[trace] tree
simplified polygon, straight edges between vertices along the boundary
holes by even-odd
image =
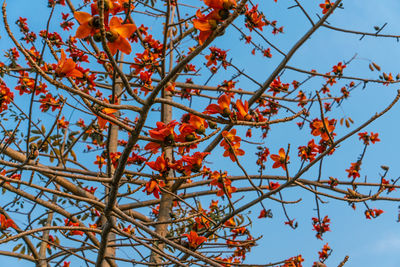
[[[313,199],[312,216],[306,215],[316,238],[322,240],[330,229],[332,209],[323,209],[328,200],[364,210],[365,218],[373,220],[385,212],[370,202],[380,200],[395,201],[396,179],[389,178],[389,167],[383,165],[379,177],[374,170],[367,176],[372,164],[366,163],[369,152],[382,137],[377,133],[384,129],[372,127],[377,119],[384,117],[400,98],[399,91],[390,99],[386,98],[384,108],[379,105],[368,107],[367,119],[354,120],[342,110],[344,105],[360,105],[364,100],[360,93],[371,85],[391,88],[400,78],[382,68],[369,57],[366,61],[356,55],[341,62],[340,50],[309,47],[336,59],[308,58],[319,63],[317,71],[307,62],[304,68],[289,65],[319,32],[326,31],[360,37],[362,43],[368,38],[396,39],[400,37],[381,33],[387,24],[376,27],[374,32],[363,32],[332,26],[328,21],[347,8],[340,0],[304,4],[294,0],[293,4],[242,0],[207,0],[190,3],[174,0],[159,1],[107,0],[49,0],[46,9],[28,1],[20,1],[37,11],[47,14],[45,24],[32,25],[29,18],[8,15],[5,2],[2,9],[4,32],[12,42],[6,49],[4,61],[0,64],[1,105],[0,110],[2,134],[0,184],[3,190],[0,212],[2,255],[21,259],[37,266],[119,266],[140,264],[151,266],[302,266],[303,256],[286,250],[284,258],[260,257],[257,262],[246,260],[254,247],[263,242],[261,232],[253,231],[252,224],[266,224],[280,208],[285,218],[272,218],[298,232],[308,227],[297,223],[302,219],[291,216],[292,206],[300,206],[305,193]],[[334,250],[324,241],[307,262],[315,266],[323,266]],[[289,39],[285,39],[285,23],[296,25]],[[375,78],[367,78],[366,72],[352,67],[368,66]],[[345,255],[336,255],[342,259],[332,264],[343,266],[349,258]],[[275,10],[277,19],[264,13],[268,8]],[[355,158],[351,161],[342,160],[343,152]],[[283,10],[296,18],[295,23],[289,21]]]

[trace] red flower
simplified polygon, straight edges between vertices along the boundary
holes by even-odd
[[[250,33],[253,29],[257,28],[261,31],[263,31],[263,27],[267,24],[264,19],[262,14],[258,11],[258,4],[256,5],[254,5],[251,10],[248,10],[248,6],[246,5],[245,21],[245,25],[250,31]]]
[[[240,149],[240,144],[241,138],[238,136],[236,136],[236,129],[232,129],[230,132],[224,131],[222,133],[222,137],[223,135],[224,139],[220,144],[220,146],[224,147],[225,151],[223,155],[224,157],[228,157],[228,155],[233,162],[235,162],[236,161],[235,156],[241,156],[245,154],[244,150]]]
[[[57,128],[66,129],[68,128],[69,122],[65,120],[65,119],[64,115],[60,120],[57,121]]]
[[[230,106],[231,98],[225,94],[222,94],[218,99],[218,105],[216,104],[210,104],[206,109],[204,112],[206,114],[220,114],[224,117],[229,117],[230,113],[231,115]]]
[[[313,138],[311,141],[309,141],[307,146],[301,146],[298,148],[299,150],[298,154],[301,158],[302,160],[307,161],[307,160],[311,162],[312,161],[314,160],[319,150],[318,151],[318,147],[315,143]]]
[[[156,123],[157,127],[156,129],[150,130],[149,131],[150,136],[154,139],[158,140],[164,145],[168,145],[166,146],[173,144],[175,140],[177,137],[176,133],[174,131],[174,127],[179,123],[174,120],[167,124],[167,125],[162,122],[158,122]],[[161,146],[161,144],[159,143],[153,142],[149,142],[143,149],[150,150],[154,153],[156,153]]]
[[[259,219],[264,218],[272,217],[271,211],[269,210],[262,209],[258,217]]]
[[[364,133],[359,133],[359,140],[363,140],[363,141],[365,145],[369,145],[370,140],[374,145],[376,141],[377,142],[381,141],[380,140],[378,137],[378,133],[375,133],[371,132],[369,136],[367,132],[362,132]]]
[[[66,226],[72,226],[79,227],[79,223],[74,223],[72,222],[68,219],[64,219],[65,225]],[[69,235],[78,235],[83,236],[84,232],[83,231],[75,230],[71,230],[69,233]]]
[[[319,258],[321,261],[325,261],[328,257],[329,256],[329,252],[331,249],[328,245],[328,243],[324,245],[322,249],[322,251],[318,252],[319,256]]]
[[[383,213],[385,212],[383,210],[374,208],[375,209],[370,209],[365,211],[366,220],[367,219],[375,218],[379,216]]]
[[[158,200],[160,196],[159,194],[160,192],[160,187],[164,187],[165,185],[164,181],[160,180],[155,180],[153,179],[146,183],[146,186],[144,190],[142,191],[147,193],[147,195],[153,194]]]
[[[183,155],[182,160],[187,163],[186,167],[185,165],[185,169],[186,169],[188,174],[190,174],[190,172],[199,172],[202,166],[202,162],[205,156],[209,154],[211,154],[207,152],[197,152],[191,156],[184,156]]]
[[[119,50],[126,54],[131,54],[131,46],[129,42],[126,38],[129,38],[136,30],[136,24],[122,24],[120,18],[116,17],[112,17],[110,21],[109,30],[106,35],[108,42],[108,46],[112,55],[113,55]]]
[[[99,31],[101,24],[100,18],[97,16],[93,16],[86,12],[78,11],[79,12],[74,12],[74,16],[77,21],[78,21],[80,25],[77,30],[75,36],[76,38],[83,39],[94,34]]]
[[[163,154],[157,158],[155,162],[146,162],[146,166],[147,165],[154,170],[160,172],[161,175],[166,175],[170,168],[169,163],[169,159],[167,158],[165,158],[165,153],[161,153]]]
[[[322,240],[322,236],[325,232],[330,231],[330,225],[329,227],[330,221],[331,220],[327,217],[329,216],[325,216],[322,221],[322,222],[317,218],[312,218],[313,230],[318,232],[317,233],[316,236],[317,238]]]
[[[76,63],[70,58],[66,59],[66,55],[63,49],[61,49],[61,58],[58,62],[56,67],[55,72],[58,77],[74,77],[81,78],[83,77],[83,73],[77,69],[76,68]]]
[[[330,0],[325,0],[325,3],[323,3],[319,5],[321,9],[322,8],[323,9],[322,13],[325,14],[329,11],[328,10],[332,7],[332,2],[331,4]]]
[[[311,133],[314,136],[321,136],[321,137],[324,141],[328,141],[329,140],[328,131],[331,135],[332,138],[335,135],[331,133],[334,131],[335,127],[336,120],[334,119],[328,120],[328,118],[325,118],[325,124],[327,129],[325,129],[324,124],[322,121],[316,118],[310,123]]]
[[[191,231],[190,234],[183,234],[183,236],[186,236],[188,238],[189,246],[194,249],[195,249],[207,240],[207,238],[202,236],[198,236],[198,235],[195,231]]]
[[[237,191],[237,188],[231,186],[232,181],[231,180],[227,178],[227,172],[221,173],[217,171],[214,171],[211,175],[212,182],[211,180],[210,185],[216,186],[220,189],[217,192],[217,196],[220,196],[227,195],[229,199],[233,196],[231,194]]]
[[[270,84],[270,88],[271,89],[267,90],[273,92],[273,96],[281,92],[287,92],[289,88],[289,83],[283,83],[280,81],[280,77],[278,77]]]
[[[220,17],[217,11],[213,11],[207,15],[203,15],[200,10],[197,10],[196,15],[197,19],[193,19],[193,26],[200,31],[199,37],[199,44],[201,45],[206,41],[213,31],[213,30],[217,28],[218,22],[220,21]]]
[[[280,187],[280,184],[277,182],[270,182],[268,187],[269,191],[270,189],[271,191],[276,189]]]
[[[360,177],[360,173],[359,172],[361,168],[360,169],[361,164],[362,163],[358,161],[354,163],[351,163],[351,167],[350,168],[345,170],[347,173],[348,171],[348,178],[353,177],[353,179],[358,178],[356,177]]]
[[[0,214],[0,228],[1,230],[5,230],[10,227],[15,228],[17,227],[12,219],[6,219],[6,217],[2,214]]]
[[[248,101],[246,100],[243,105],[243,103],[242,101],[238,99],[236,102],[236,109],[239,111],[235,114],[237,115],[237,119],[240,120],[248,121],[252,120],[252,116],[249,114],[247,113],[249,112]]]
[[[333,66],[333,70],[332,70],[335,75],[342,76],[343,74],[343,69],[346,68],[346,65],[342,64],[342,62],[339,62],[337,65]]]
[[[279,155],[274,154],[269,157],[275,162],[272,167],[275,168],[277,168],[282,167],[285,171],[286,169],[286,165],[289,159],[289,156],[286,157],[286,154],[283,148],[280,148],[279,153]]]

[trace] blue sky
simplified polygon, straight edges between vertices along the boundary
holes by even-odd
[[[353,211],[346,203],[330,200],[328,204],[321,206],[321,216],[330,215],[332,232],[325,233],[323,241],[317,240],[312,230],[311,217],[315,216],[315,203],[313,195],[302,189],[290,189],[282,193],[286,200],[303,199],[299,204],[287,207],[289,214],[299,222],[299,228],[295,231],[284,225],[285,218],[279,204],[268,201],[263,203],[274,212],[274,219],[253,220],[252,232],[254,237],[265,236],[247,258],[249,263],[263,263],[272,262],[300,254],[306,259],[304,266],[310,266],[318,257],[317,253],[327,241],[334,251],[326,264],[330,266],[336,266],[347,255],[351,256],[346,266],[378,266],[393,267],[400,266],[400,260],[396,255],[400,248],[400,238],[399,225],[396,221],[398,212],[396,203],[372,202],[369,206],[384,209],[385,213],[375,220],[366,220],[364,216],[364,208],[361,204],[357,205],[357,210]],[[345,70],[345,75],[369,78],[377,78],[377,72],[372,72],[367,68],[370,61],[378,63],[385,72],[397,74],[400,55],[399,43],[394,39],[389,39],[366,37],[360,42],[358,36],[321,29],[297,52],[288,65],[308,70],[315,69],[322,73],[330,71],[332,66],[343,60],[348,60],[357,54],[356,58]],[[393,0],[377,1],[367,0],[365,1],[344,1],[344,9],[338,9],[328,22],[335,26],[372,32],[375,25],[379,26],[388,23],[382,33],[398,34],[400,26],[398,14],[400,3]],[[367,131],[378,132],[382,141],[370,147],[363,162],[361,174],[363,179],[366,175],[369,181],[378,181],[382,164],[390,167],[388,178],[395,179],[400,176],[398,126],[399,109],[397,105],[385,116],[366,128]],[[391,102],[399,86],[393,85],[388,87],[377,84],[368,84],[365,89],[356,89],[348,100],[330,116],[337,117],[351,116],[355,122],[355,126],[359,125]],[[278,25],[284,26],[284,33],[276,36],[269,35],[269,40],[286,52],[299,39],[310,26],[306,19],[297,8],[287,9],[294,1],[280,1],[276,4],[269,0],[260,2],[260,8],[269,20],[278,20]],[[216,40],[216,44],[223,49],[228,49],[233,61],[262,82],[280,61],[278,54],[272,50],[274,57],[270,60],[250,55],[251,47],[244,47],[242,42],[227,42],[227,40],[240,40],[236,31],[232,30]],[[363,147],[356,136],[342,144],[335,154],[324,161],[323,180],[330,176],[347,179],[345,170],[350,166],[350,162],[355,162]],[[299,132],[296,126],[290,124],[276,127],[265,141],[273,154],[291,142],[293,163],[289,168],[293,174],[298,163],[295,155],[297,146],[306,144],[309,133]],[[31,8],[20,8],[28,2],[21,0],[8,1],[8,12],[10,24],[18,17],[28,17],[31,28],[42,28],[49,12],[44,3],[38,4]],[[323,1],[303,1],[312,18],[316,21],[316,13],[321,14],[318,4]],[[313,92],[319,88],[323,81],[316,79],[304,85],[305,91]],[[301,80],[306,77],[287,70],[283,77],[289,81],[293,79]],[[8,46],[8,38],[3,29],[0,29],[1,39],[1,54]],[[240,172],[233,163],[224,161],[232,176]],[[214,157],[206,160],[211,162],[210,167],[218,168],[220,157]],[[240,85],[245,90],[256,90],[255,85],[243,81]],[[5,258],[12,266],[28,266],[23,262]],[[257,217],[260,210],[259,205],[251,210],[251,217]],[[303,176],[311,178],[317,174],[315,167]],[[209,84],[216,85],[224,78],[217,75]],[[155,31],[160,24],[159,19],[149,24]],[[246,165],[255,159],[249,152],[248,158],[242,160]],[[268,174],[283,174],[282,171],[272,170],[269,165]],[[337,130],[339,137],[349,130],[342,127]],[[237,24],[243,28],[243,18],[239,17]],[[246,152],[255,147],[246,145]],[[199,5],[200,1],[189,1],[195,5]],[[398,189],[391,196],[399,196]],[[62,11],[57,7],[56,15]],[[205,105],[199,101],[196,106]],[[338,82],[345,85],[347,80]],[[32,8],[36,11],[32,17]],[[341,89],[338,84],[335,89]],[[254,167],[251,172],[256,173]]]

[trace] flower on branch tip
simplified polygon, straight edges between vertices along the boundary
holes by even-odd
[[[161,143],[155,142],[149,142],[144,148],[145,150],[149,150],[153,152],[153,153],[157,153],[158,149],[162,145],[167,146],[172,145],[175,141],[177,137],[177,135],[174,130],[174,127],[179,123],[174,120],[167,124],[162,123],[164,122],[156,122],[157,128],[148,131],[151,138],[158,140]]]
[[[371,132],[369,136],[367,132],[365,132],[357,134],[359,135],[359,140],[361,140],[363,141],[365,145],[369,145],[370,143],[368,142],[372,142],[372,144],[376,144],[374,143],[377,142],[381,141],[378,137],[378,133],[375,133]]]
[[[207,240],[207,238],[202,236],[199,236],[195,231],[191,231],[190,234],[183,234],[183,236],[186,236],[188,238],[189,246],[190,247],[194,249],[195,249]]]
[[[58,62],[55,69],[55,74],[59,77],[70,77],[81,78],[83,77],[83,73],[77,69],[76,63],[70,58],[66,58],[66,55],[63,49],[61,49],[61,58]]]
[[[335,134],[331,132],[333,132],[335,128],[336,120],[334,119],[328,120],[328,118],[325,118],[324,122],[323,121],[317,118],[310,123],[311,133],[314,136],[321,136],[321,137],[324,141],[328,141],[329,140],[329,136],[328,133],[332,136],[332,139]],[[325,121],[326,128],[325,130],[324,123]]]
[[[249,108],[247,99],[244,103],[239,99],[236,102],[236,106],[235,106],[238,112],[236,114],[238,120],[245,121],[250,121],[252,120],[252,116],[249,113]]]
[[[77,30],[75,36],[76,38],[83,39],[89,36],[93,36],[96,32],[98,37],[99,37],[99,30],[101,26],[101,22],[99,17],[97,16],[93,16],[90,14],[86,12],[80,11],[76,11],[78,12],[74,12],[74,16],[77,21],[78,21],[80,25]]]
[[[337,65],[333,66],[333,68],[332,72],[336,75],[338,76],[342,76],[343,74],[343,69],[346,68],[346,65],[341,62],[340,61]]]
[[[323,247],[321,251],[318,252],[319,256],[319,258],[321,261],[325,261],[328,257],[329,255],[329,251],[330,253],[331,249],[328,244],[327,242]]]
[[[77,222],[75,223],[71,221],[68,219],[64,219],[65,225],[66,226],[70,226],[79,227],[79,223]],[[70,230],[69,235],[78,235],[83,236],[84,232],[83,231],[75,230]]]
[[[193,20],[193,24],[194,28],[198,29],[200,32],[198,39],[199,39],[199,44],[202,45],[208,38],[211,34],[217,27],[220,17],[217,11],[213,11],[207,15],[202,14],[200,10],[197,10],[196,15],[197,18]]]
[[[266,210],[267,209],[262,209],[258,217],[259,219],[264,218],[272,218],[272,216],[273,216],[271,211],[270,209]]]
[[[127,54],[131,54],[131,45],[127,39],[136,31],[136,24],[122,24],[120,18],[116,17],[112,17],[109,24],[109,31],[106,32],[106,38],[108,42],[108,46],[112,55],[114,55],[119,49],[123,53]]]
[[[318,145],[315,144],[314,139],[310,140],[312,141],[309,141],[307,146],[301,146],[297,149],[299,150],[298,154],[301,158],[302,160],[307,161],[307,160],[311,162],[314,161],[315,158],[318,152],[319,152]]]
[[[379,216],[383,213],[385,212],[383,210],[374,208],[375,209],[369,209],[365,211],[366,220],[367,219],[375,218]]]
[[[360,173],[359,172],[361,168],[361,163],[362,162],[358,161],[354,163],[351,163],[351,167],[350,168],[345,170],[347,173],[348,171],[348,175],[349,179],[351,177],[354,179],[358,177],[360,177]]]
[[[225,131],[221,132],[224,139],[220,144],[225,150],[224,155],[223,153],[224,158],[229,156],[232,161],[235,162],[236,160],[235,155],[238,156],[242,156],[246,153],[245,152],[244,150],[240,149],[240,144],[241,138],[238,136],[236,136],[236,129],[233,129],[229,132]]]
[[[332,2],[331,4],[330,0],[325,0],[325,2],[320,4],[319,6],[323,9],[322,12],[324,14],[326,14],[332,6]]]
[[[229,199],[233,196],[231,194],[237,191],[236,187],[231,186],[232,181],[228,178],[227,177],[227,172],[219,173],[221,172],[215,171],[210,175],[211,180],[210,185],[216,186],[220,189],[217,192],[217,196],[222,196],[226,195]]]
[[[206,114],[220,114],[224,117],[229,117],[231,113],[230,106],[231,101],[230,97],[225,94],[222,94],[218,99],[218,105],[216,104],[211,104],[208,106],[207,106],[205,111],[203,112]]]
[[[325,232],[330,231],[330,220],[327,215],[321,221],[317,218],[312,218],[312,220],[313,230],[317,232],[316,236],[318,240],[319,239],[322,240],[322,236]]]
[[[269,157],[274,161],[275,161],[272,167],[274,168],[278,168],[281,167],[285,170],[286,170],[286,166],[289,160],[289,156],[286,157],[285,149],[281,148],[280,149],[277,156],[277,154],[274,154]]]
[[[165,158],[165,153],[162,153],[162,155],[158,157],[157,158],[155,162],[146,162],[146,166],[147,165],[154,170],[159,172],[162,176],[166,175],[170,168],[169,159],[167,158]]]
[[[165,182],[161,180],[157,180],[153,179],[146,183],[146,188],[142,191],[147,193],[147,195],[153,194],[158,200],[160,197],[160,187],[164,187],[165,186]]]
[[[0,230],[5,230],[10,227],[15,228],[17,227],[12,219],[8,219],[4,216],[6,215],[0,214]]]
[[[118,111],[118,110],[110,108],[105,108],[100,111],[105,114],[114,118],[116,117],[112,114],[115,113]],[[108,121],[109,123],[109,121],[99,116],[97,116],[98,122],[98,126],[99,124],[100,129],[104,129]]]

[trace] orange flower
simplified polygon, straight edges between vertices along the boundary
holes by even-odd
[[[218,22],[220,20],[220,16],[219,16],[217,11],[213,11],[207,15],[203,15],[200,10],[197,10],[196,14],[197,18],[193,20],[193,26],[200,31],[199,38],[199,44],[201,45],[206,41],[213,31],[213,30],[217,28]]]
[[[158,122],[156,123],[157,127],[156,129],[150,130],[149,131],[149,135],[154,139],[161,141],[163,145],[170,145],[174,143],[177,137],[177,135],[174,131],[174,127],[179,123],[174,120],[167,124],[167,125],[162,122]],[[156,153],[161,146],[161,143],[151,142],[144,147],[145,150],[150,150],[154,153]]]
[[[205,156],[209,154],[211,153],[206,152],[197,152],[191,156],[183,156],[181,159],[189,165],[184,166],[187,172],[186,173],[190,174],[190,172],[199,172],[202,166],[202,162]]]
[[[60,120],[57,121],[57,128],[67,129],[68,125],[69,125],[69,122],[65,120],[65,119],[64,115]]]
[[[93,16],[86,12],[78,11],[79,12],[74,12],[74,16],[77,21],[78,21],[80,25],[77,30],[75,36],[76,38],[83,39],[89,36],[91,36],[95,34],[99,30],[101,25],[100,18],[97,16]]]
[[[361,162],[358,161],[354,163],[351,163],[351,167],[350,168],[345,170],[347,173],[348,171],[348,178],[353,177],[353,179],[358,178],[356,177],[360,177],[360,173],[359,172],[361,168]]]
[[[135,228],[132,228],[132,225],[128,225],[130,226],[123,228],[123,232],[130,234],[133,234],[135,232]]]
[[[370,135],[369,136],[367,132],[357,134],[361,137],[358,138],[363,141],[365,145],[369,145],[370,140],[374,145],[376,143],[374,142],[378,142],[381,140],[378,137],[378,133],[373,133],[372,131]]]
[[[245,153],[245,151],[239,148],[241,144],[237,143],[226,149],[223,155],[224,157],[228,157],[229,156],[232,161],[235,162],[236,160],[235,155],[238,156],[243,156]]]
[[[220,189],[217,192],[217,196],[222,196],[227,195],[229,199],[233,196],[231,194],[237,191],[237,188],[231,186],[232,181],[231,180],[227,178],[227,172],[221,173],[217,171],[214,171],[211,175],[212,182],[211,180],[210,185],[216,186]]]
[[[322,8],[323,9],[322,13],[325,14],[329,11],[328,10],[332,7],[332,2],[331,4],[330,0],[325,0],[325,3],[323,3],[319,5],[321,9]]]
[[[204,0],[204,3],[208,6],[215,9],[230,9],[237,6],[237,4],[235,0]]]
[[[328,129],[325,129],[324,124],[321,120],[317,119],[315,119],[311,122],[310,127],[312,131],[311,132],[312,135],[315,136],[321,136],[321,137],[324,141],[328,141],[329,139],[328,131],[330,134],[331,132],[331,136],[333,136],[332,132],[334,131],[335,127],[336,120],[335,119],[329,120],[326,117],[325,119],[325,124],[327,128]]]
[[[98,165],[101,170],[102,166],[106,164],[106,162],[105,158],[101,157],[103,156],[96,155],[96,162],[95,160],[94,164]]]
[[[58,77],[74,77],[81,78],[83,77],[83,73],[77,69],[76,68],[76,63],[70,58],[66,59],[66,55],[63,49],[61,49],[61,58],[58,62],[56,67],[55,72]]]
[[[218,100],[218,105],[216,104],[210,104],[206,109],[204,112],[206,114],[216,114],[218,113],[225,117],[228,117],[231,113],[230,109],[230,105],[231,99],[225,94],[224,94],[220,96]]]
[[[228,155],[233,162],[235,162],[236,161],[235,156],[241,156],[245,154],[244,150],[240,149],[240,144],[241,138],[238,136],[236,136],[236,129],[232,129],[230,132],[224,131],[222,133],[222,137],[223,135],[224,139],[220,144],[220,146],[224,147],[225,151],[223,155],[224,157],[228,157]]]
[[[272,167],[274,168],[278,168],[281,167],[285,170],[286,170],[286,166],[288,159],[289,161],[289,157],[288,155],[286,159],[286,155],[285,152],[283,148],[280,148],[279,153],[279,155],[274,154],[269,157],[275,162]]]
[[[79,223],[74,223],[72,222],[68,219],[64,219],[65,225],[66,226],[72,226],[79,227]],[[75,230],[71,230],[69,233],[69,235],[78,235],[83,236],[84,232],[83,231]]]
[[[195,249],[199,246],[204,242],[208,239],[207,238],[202,236],[198,236],[198,235],[195,231],[191,231],[190,234],[183,234],[183,236],[186,236],[188,238],[189,246],[194,249]]]
[[[195,128],[196,133],[200,134],[204,134],[205,131],[208,126],[207,122],[202,118],[195,115],[191,115],[189,120],[189,124]]]
[[[146,166],[147,165],[154,170],[160,172],[161,175],[165,175],[169,170],[170,168],[169,163],[169,159],[167,158],[165,158],[165,153],[161,153],[163,154],[157,158],[155,162],[146,162]]]
[[[157,199],[160,198],[160,187],[164,187],[165,185],[164,181],[158,181],[153,179],[153,180],[150,181],[146,183],[146,188],[142,190],[144,191],[142,192],[146,192],[148,196],[149,195],[153,194]]]
[[[318,147],[315,143],[313,138],[311,141],[309,141],[307,146],[301,146],[297,149],[299,149],[298,155],[302,158],[301,159],[305,161],[309,160],[310,162],[314,160],[319,150],[318,151]]]
[[[115,118],[116,117],[112,114],[114,113],[118,111],[118,110],[110,108],[104,108],[101,112],[105,114]],[[97,116],[98,122],[98,126],[99,124],[100,129],[105,129],[106,123],[107,125],[108,120],[105,119],[99,116]]]
[[[238,111],[237,115],[237,119],[240,120],[248,121],[252,120],[252,116],[249,114],[248,113],[249,109],[248,105],[248,101],[246,100],[243,105],[243,103],[242,101],[238,99],[236,102],[236,108]]]
[[[136,24],[122,24],[120,19],[117,17],[112,17],[110,21],[109,27],[110,27],[109,31],[105,34],[108,41],[108,46],[112,55],[113,55],[119,50],[126,54],[131,54],[131,46],[129,42],[126,38],[129,38],[136,30]]]
[[[6,219],[6,217],[2,214],[0,214],[0,228],[1,230],[5,230],[10,227],[15,228],[17,227],[12,219]]]
[[[220,145],[224,147],[225,149],[229,148],[229,146],[226,141],[227,139],[233,146],[235,143],[239,143],[241,140],[242,139],[238,136],[236,136],[236,129],[232,129],[230,132],[224,131],[222,133],[222,137],[223,135],[224,139],[221,143]]]

